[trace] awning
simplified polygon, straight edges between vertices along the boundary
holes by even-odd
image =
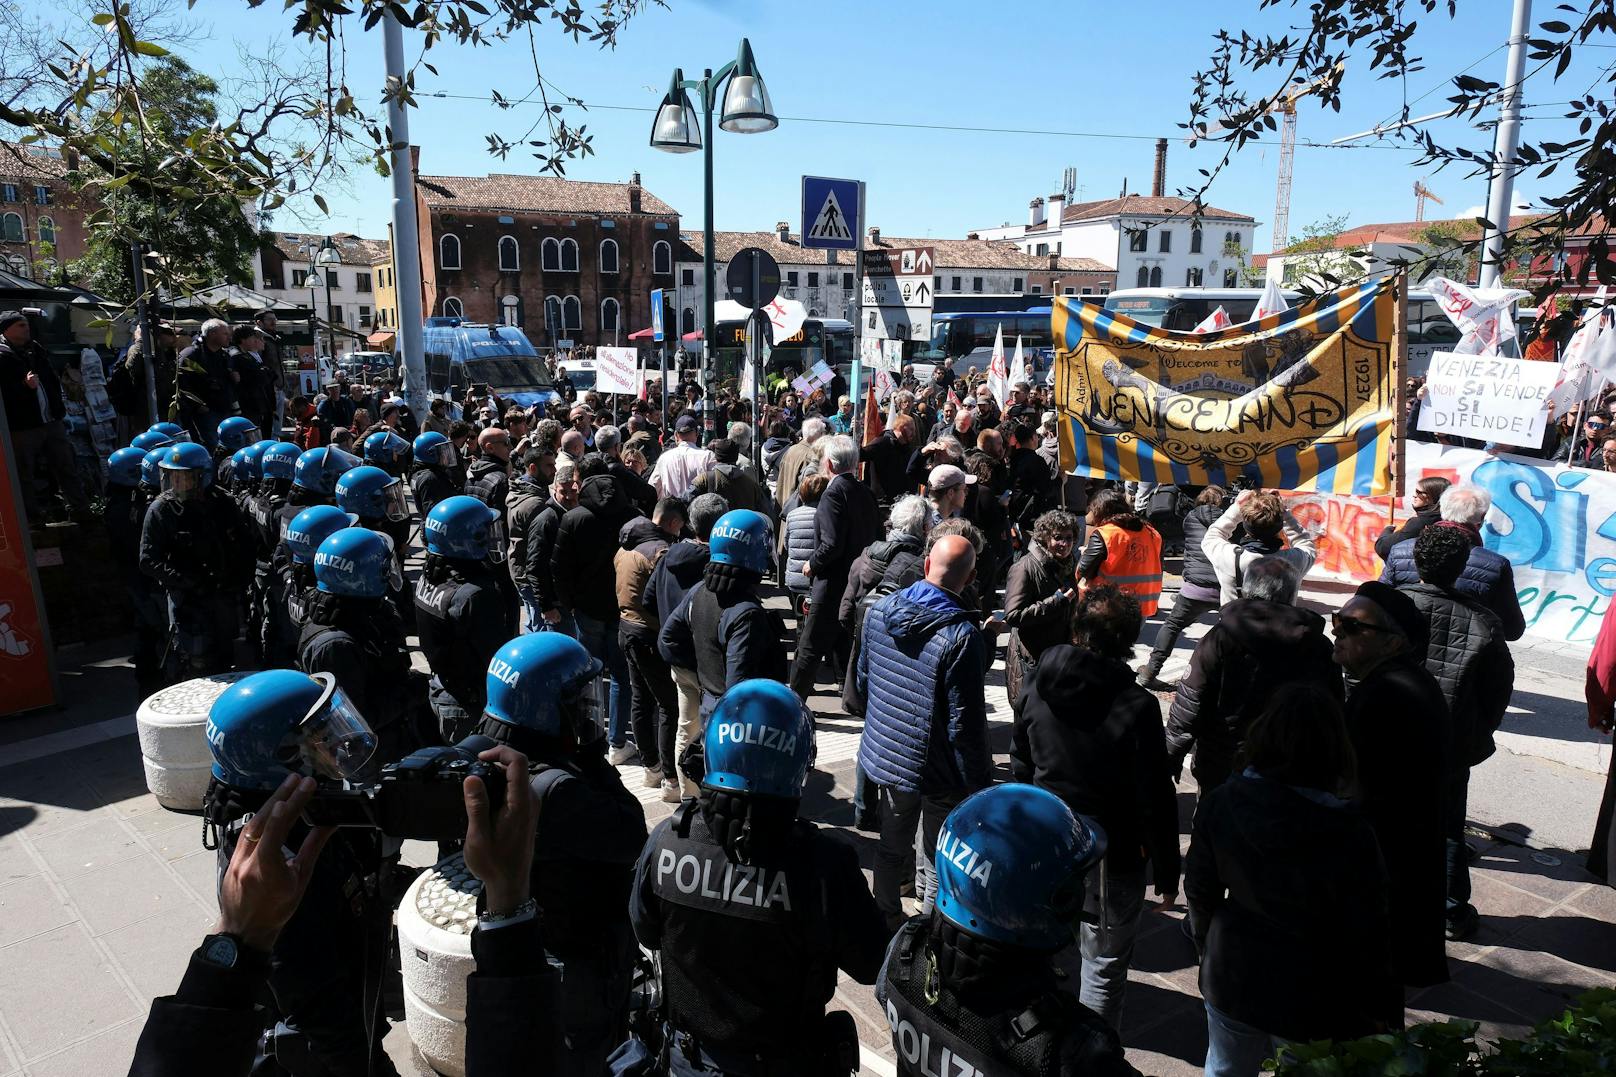
[[[700,329],[683,335],[682,340],[687,341],[699,341],[703,339],[703,334]]]
[[[647,326],[647,328],[637,331],[628,335],[627,339],[632,340],[647,340],[654,339],[654,329]]]
[[[397,335],[391,331],[379,331],[371,333],[366,339],[366,343],[371,347],[377,350],[390,350]]]

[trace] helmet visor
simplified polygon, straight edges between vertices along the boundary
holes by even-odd
[[[437,447],[435,455],[437,466],[449,468],[459,465],[460,461],[459,453],[452,441],[446,441]]]
[[[489,525],[488,534],[488,559],[494,563],[502,563],[506,558],[506,529],[502,516],[496,516]]]
[[[577,740],[581,744],[591,744],[605,737],[607,733],[608,697],[607,680],[601,672],[580,683],[574,695],[562,701],[563,709],[569,713]]]
[[[316,679],[325,687],[325,693],[300,725],[300,749],[303,759],[316,775],[335,780],[352,780],[361,775],[374,754],[377,744],[376,736],[362,715],[329,674],[317,674]]]
[[[177,500],[189,500],[201,495],[205,482],[205,474],[199,469],[182,469],[160,468],[162,493],[170,495]]]
[[[399,522],[408,518],[409,513],[402,481],[396,479],[382,489],[381,494],[384,516],[388,521]]]
[[[262,439],[262,433],[255,424],[244,429],[239,432],[239,443],[244,446],[252,444]]]
[[[400,592],[403,587],[403,579],[393,538],[385,533],[377,532],[385,543],[388,551],[387,563],[387,586],[394,593]]]

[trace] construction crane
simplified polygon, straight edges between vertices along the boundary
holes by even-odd
[[[1416,207],[1415,222],[1424,222],[1425,206],[1427,199],[1440,205],[1444,204],[1442,199],[1429,190],[1420,180],[1416,180],[1413,185],[1413,190],[1416,197]]]
[[[1332,70],[1308,82],[1287,88],[1267,111],[1280,113],[1282,118],[1279,157],[1279,165],[1273,225],[1272,249],[1277,252],[1284,250],[1289,243],[1288,231],[1297,125],[1296,101],[1326,86],[1338,85],[1345,65],[1338,63]]]

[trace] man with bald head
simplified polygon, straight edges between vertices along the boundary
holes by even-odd
[[[857,668],[857,687],[867,700],[858,764],[876,787],[882,804],[880,841],[876,855],[873,892],[891,930],[906,920],[899,893],[900,877],[919,830],[916,888],[923,916],[932,912],[936,887],[930,854],[946,814],[965,796],[991,783],[992,755],[988,745],[983,684],[991,654],[960,595],[975,577],[976,548],[962,535],[935,535],[924,560],[924,578],[876,604],[865,618]]]
[[[501,427],[490,426],[482,430],[477,437],[479,455],[470,466],[465,492],[504,514],[510,487],[510,461],[513,445],[510,433]]]

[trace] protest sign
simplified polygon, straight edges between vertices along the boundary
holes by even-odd
[[[1553,364],[1489,355],[1468,355],[1437,351],[1432,355],[1417,429],[1458,438],[1468,438],[1534,448],[1542,443],[1548,398],[1558,379],[1559,369]]]
[[[596,378],[595,391],[603,393],[639,393],[640,381],[636,349],[631,347],[602,347],[596,347]]]

